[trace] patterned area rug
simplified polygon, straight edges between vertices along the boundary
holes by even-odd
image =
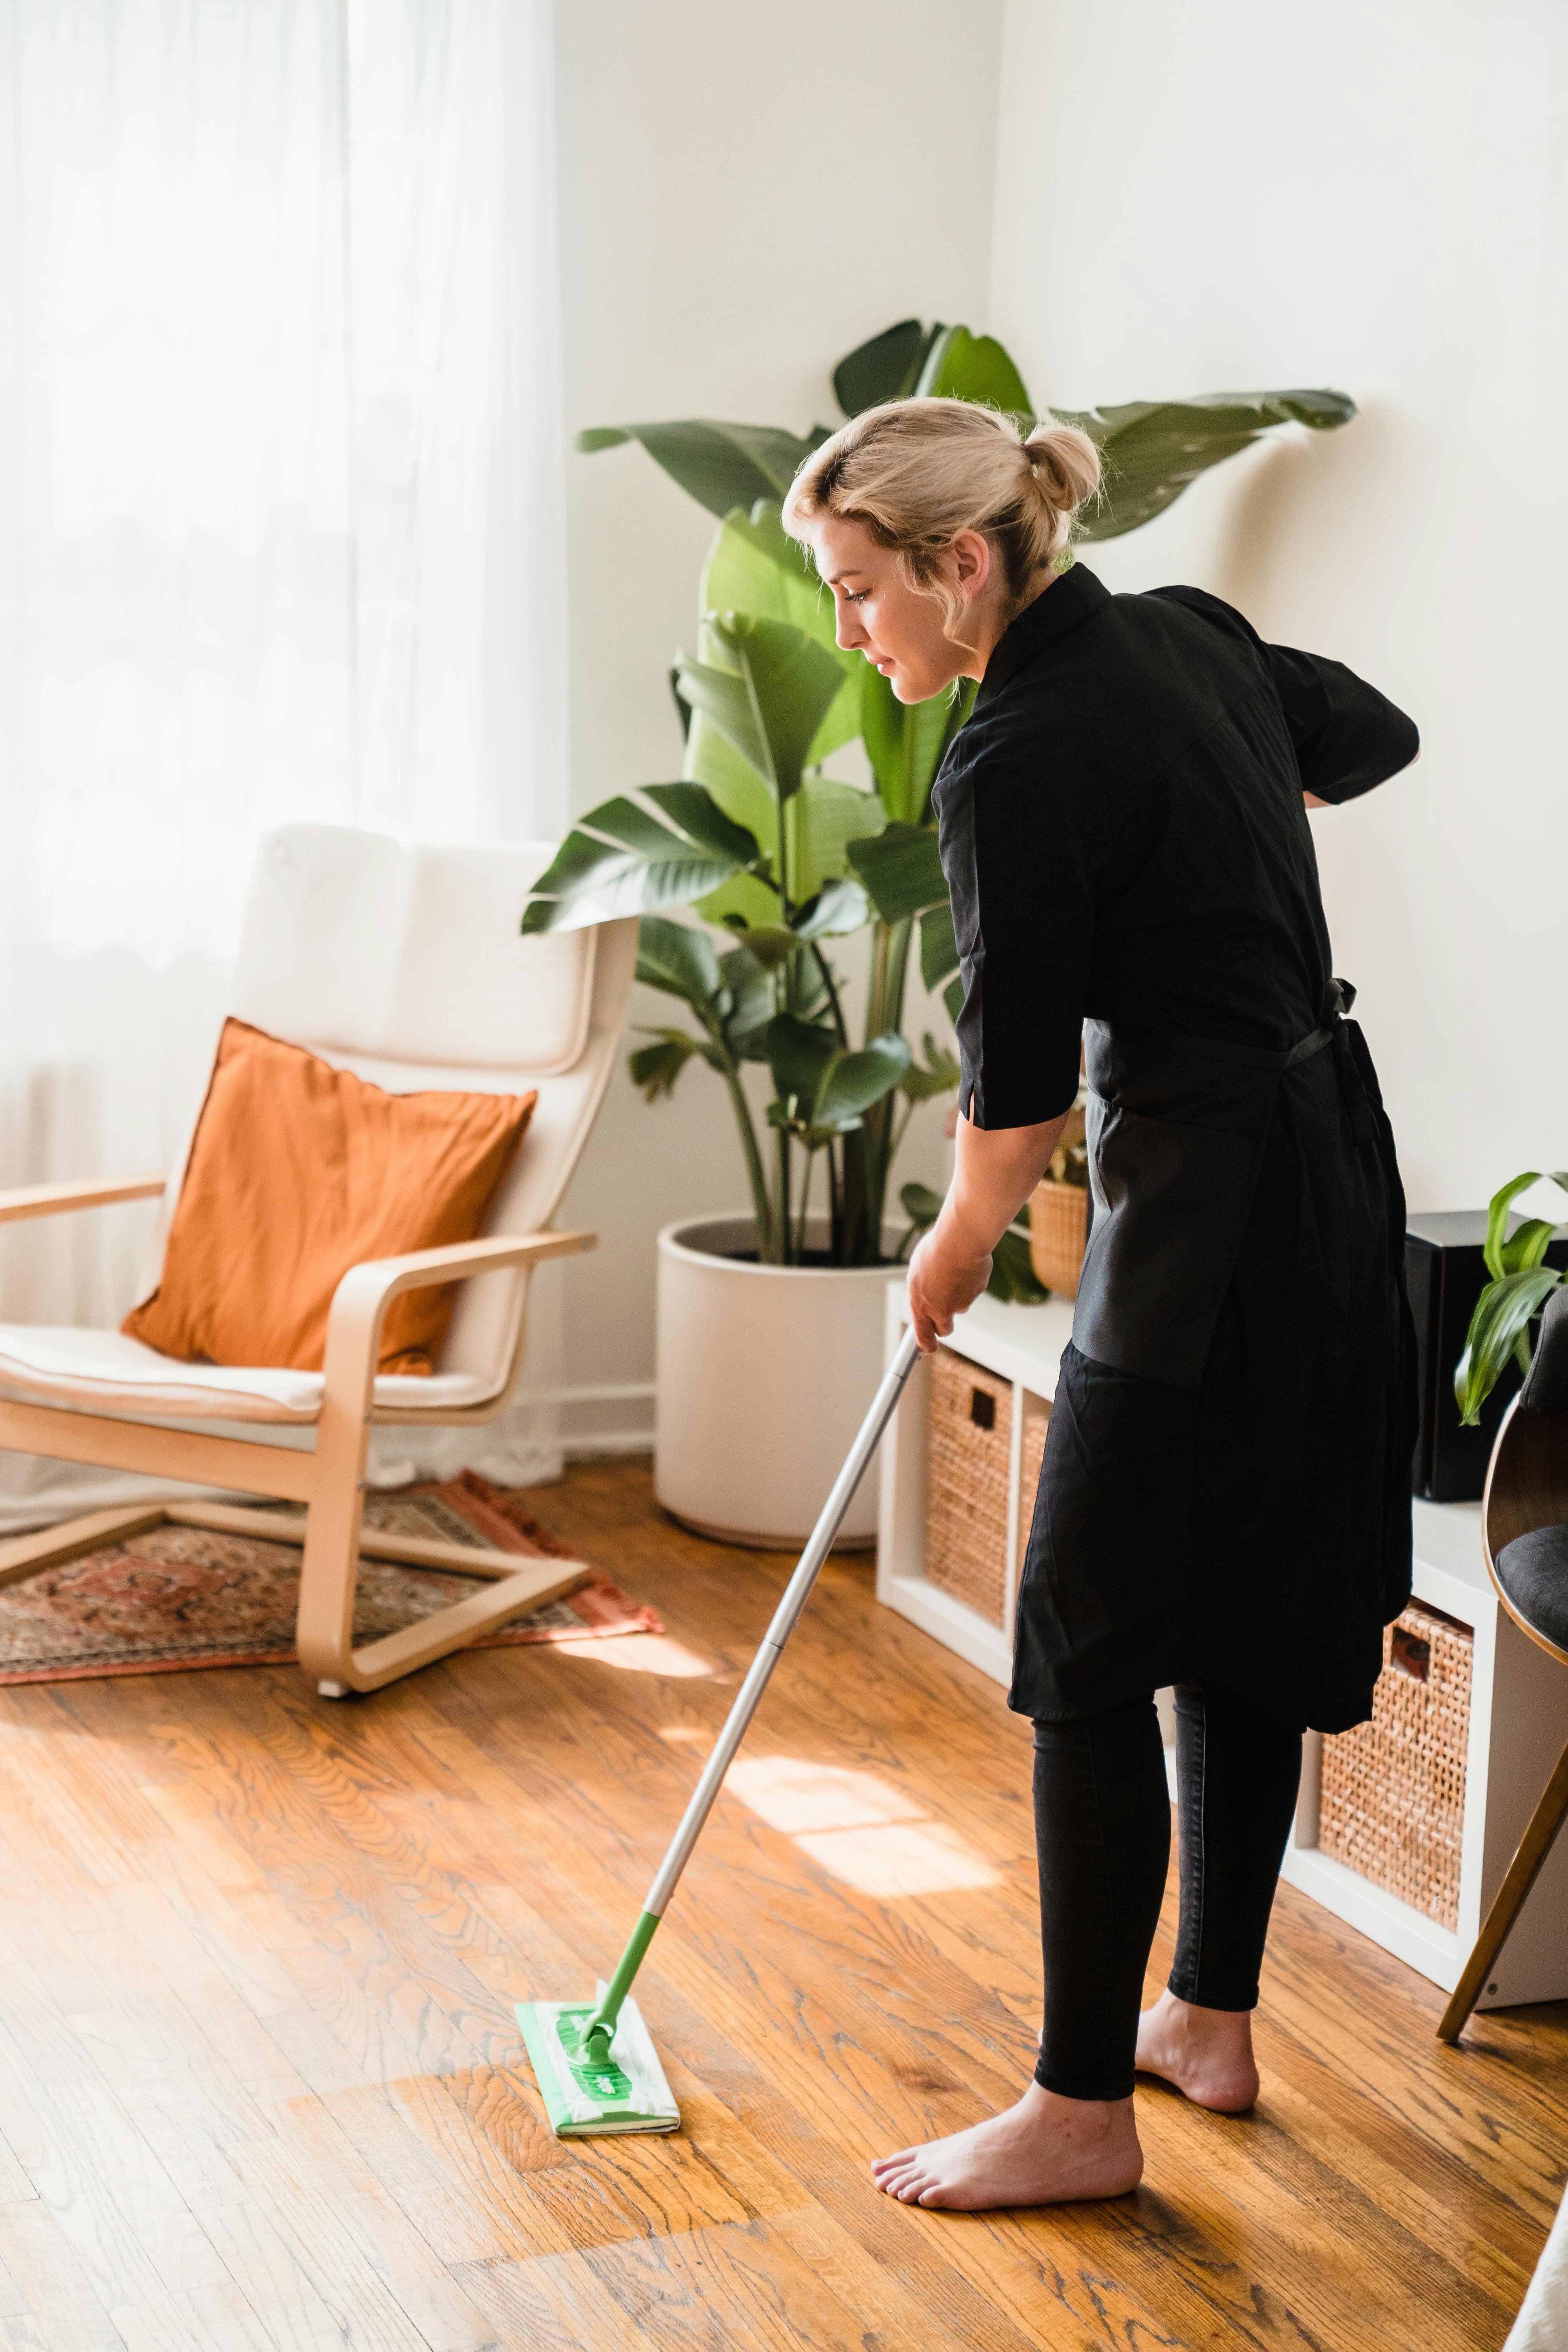
[[[0,1685],[292,1662],[300,1554],[299,1546],[164,1522],[142,1534],[0,1588]],[[365,1523],[374,1529],[542,1557],[571,1558],[574,1554],[531,1515],[525,1496],[468,1472],[450,1481],[383,1492],[367,1499]],[[605,1576],[590,1573],[570,1592],[478,1638],[475,1648],[556,1642],[665,1630],[653,1609],[632,1601]],[[360,1571],[353,1640],[357,1645],[391,1633],[487,1587],[488,1580],[363,1559]]]

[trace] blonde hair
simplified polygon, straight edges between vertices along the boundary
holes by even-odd
[[[940,574],[940,560],[963,530],[981,530],[998,551],[1009,604],[1023,603],[1034,575],[1066,554],[1077,512],[1099,489],[1100,455],[1089,436],[1073,427],[1049,423],[1025,437],[1011,416],[973,403],[942,397],[914,397],[870,407],[844,425],[801,464],[783,504],[784,528],[798,540],[815,517],[829,514],[862,522],[878,543],[897,551],[900,574],[910,587],[932,597],[942,609],[944,634],[953,639],[967,600]]]

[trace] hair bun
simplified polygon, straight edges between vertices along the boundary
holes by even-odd
[[[1037,427],[1021,445],[1036,480],[1044,488],[1054,505],[1075,509],[1094,495],[1100,485],[1101,469],[1100,451],[1089,436],[1078,428],[1054,422]]]

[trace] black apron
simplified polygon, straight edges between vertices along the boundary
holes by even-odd
[[[1019,1601],[1012,1705],[1057,1720],[1096,1712],[1171,1682],[1216,1680],[1243,1689],[1286,1721],[1333,1730],[1365,1717],[1382,1660],[1382,1627],[1409,1596],[1409,1459],[1414,1442],[1414,1343],[1403,1283],[1404,1201],[1391,1133],[1347,982],[1330,982],[1315,1028],[1287,1051],[1091,1021],[1085,1027],[1093,1220],[1052,1419]],[[1373,1442],[1346,1449],[1333,1439],[1347,1425]]]

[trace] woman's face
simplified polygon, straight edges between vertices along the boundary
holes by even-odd
[[[944,568],[971,602],[958,626],[970,644],[963,646],[943,633],[942,607],[930,596],[909,587],[900,576],[896,552],[879,544],[861,521],[826,514],[811,520],[807,533],[821,577],[835,595],[838,646],[861,651],[889,680],[899,701],[910,705],[931,698],[961,676],[982,677],[985,659],[999,633],[988,606],[995,602],[996,570],[990,543],[980,532],[962,532],[944,558]]]

